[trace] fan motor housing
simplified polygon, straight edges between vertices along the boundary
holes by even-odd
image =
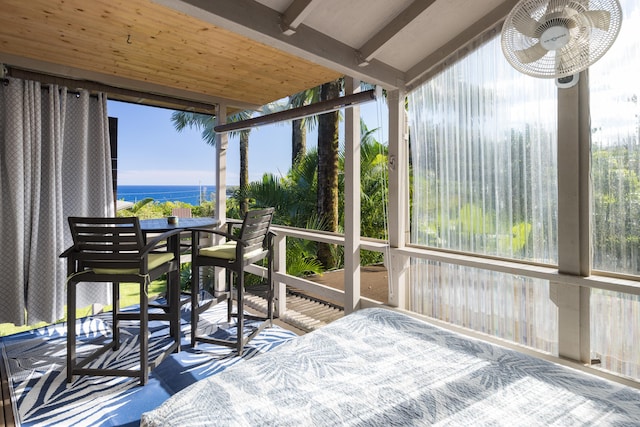
[[[570,38],[570,32],[568,28],[560,25],[556,25],[546,29],[542,34],[540,38],[540,42],[543,48],[544,48],[548,51],[553,50],[557,50],[565,46],[569,42]]]

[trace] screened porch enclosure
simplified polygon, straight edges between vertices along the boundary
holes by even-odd
[[[640,300],[638,295],[640,216],[640,110],[637,99],[640,89],[636,76],[640,71],[638,32],[640,8],[635,2],[623,1],[624,23],[616,43],[602,59],[581,75],[578,87],[557,90],[554,80],[534,79],[517,73],[502,58],[499,35],[487,38],[454,63],[408,95],[413,182],[411,247],[439,250],[437,259],[411,257],[410,310],[557,356],[570,357],[636,380],[640,377]],[[575,274],[589,280],[577,280],[561,273]],[[580,113],[585,121],[573,120]]]

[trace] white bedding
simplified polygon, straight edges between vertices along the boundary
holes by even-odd
[[[318,330],[292,340],[269,352],[229,368],[219,374],[203,380],[176,394],[155,410],[142,414],[142,426],[296,426],[307,425],[326,426],[457,425],[560,426],[577,425],[640,425],[640,394],[638,390],[491,344],[465,337],[391,310],[376,308],[357,311]]]

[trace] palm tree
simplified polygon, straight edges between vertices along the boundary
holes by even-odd
[[[246,192],[249,182],[248,162],[249,140],[249,136],[250,130],[242,130],[240,133],[239,145],[240,153],[240,168],[239,189],[238,198],[239,196],[240,217],[243,218],[249,207],[249,203]]]
[[[273,221],[281,225],[312,229],[327,230],[326,225],[318,218],[316,205],[318,160],[317,150],[312,149],[298,160],[283,178],[272,174],[264,174],[261,180],[252,182],[248,187],[249,196],[256,207],[273,206],[277,209]],[[363,236],[383,239],[387,238],[386,229],[387,181],[387,165],[388,147],[378,142],[374,137],[375,130],[369,130],[361,119],[361,205],[362,213],[361,224]],[[287,273],[297,275],[318,271],[310,265],[321,266],[316,257],[316,246],[309,241],[299,241],[295,239],[287,239]],[[378,263],[382,261],[382,254],[364,252],[362,256],[363,265]],[[340,213],[344,212],[343,184],[344,174],[339,173]],[[340,170],[344,171],[344,153],[340,153]]]
[[[360,172],[361,194],[361,230],[362,236],[380,239],[387,239],[385,222],[388,191],[387,184],[388,147],[375,139],[375,133],[377,129],[369,129],[361,118],[360,123],[361,134],[360,143]],[[344,159],[342,155],[340,169],[344,170]],[[341,181],[341,189],[344,187]]]
[[[313,229],[325,229],[322,225],[318,223],[316,213],[316,195],[317,153],[314,149],[308,153],[303,154],[291,168],[285,177],[279,177],[273,174],[264,174],[262,180],[252,182],[248,188],[248,194],[256,207],[271,206],[276,208],[274,222],[278,224]],[[313,242],[303,239],[287,238],[286,260],[287,268],[287,274],[298,276],[321,273],[323,269],[316,255],[316,248]]]
[[[316,217],[317,169],[317,150],[311,150],[307,154],[302,156],[291,168],[285,177],[279,177],[273,174],[264,174],[261,181],[253,181],[248,188],[248,194],[256,207],[272,206],[276,208],[273,222],[282,225],[307,228],[311,218]]]
[[[298,119],[292,121],[292,165],[296,164],[296,161],[306,154],[306,134],[307,130],[312,130],[317,124],[317,115],[309,117]],[[298,93],[290,97],[289,100],[288,107],[296,108],[313,103],[318,101],[320,94],[320,87],[316,87]]]
[[[181,131],[187,127],[194,128],[202,130],[202,137],[207,144],[215,147],[216,139],[216,134],[214,130],[215,122],[215,116],[181,111],[175,111],[172,115],[171,119],[177,131]],[[236,196],[239,200],[240,214],[243,215],[248,211],[248,200],[246,195],[249,182],[248,161],[249,139],[250,130],[239,130],[240,144],[240,176],[239,189]],[[236,122],[245,120],[251,117],[251,112],[246,110],[231,115],[227,118],[229,122]],[[231,132],[231,135],[237,135],[239,132]]]
[[[327,226],[326,231],[338,232],[338,180],[339,158],[339,111],[321,114],[318,119],[318,171],[317,180],[318,184],[317,201],[317,210],[318,218]],[[318,243],[318,258],[326,269],[335,268],[336,262],[332,245],[324,243]],[[320,92],[320,101],[334,99],[339,97],[341,88],[341,80],[336,80],[322,85]]]

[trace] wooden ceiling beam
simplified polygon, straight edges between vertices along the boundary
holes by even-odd
[[[392,38],[435,3],[436,0],[415,0],[382,29],[373,36],[358,49],[359,66],[367,66]]]
[[[293,2],[282,15],[281,22],[281,28],[284,35],[291,35],[295,33],[298,27],[303,21],[321,1],[319,0],[294,0]]]
[[[404,72],[374,59],[365,67],[360,67],[357,50],[303,24],[298,26],[295,34],[288,36],[284,35],[281,28],[281,14],[274,10],[257,2],[248,0],[151,0],[154,2],[220,27],[325,67],[368,83],[380,85],[388,90],[404,86]]]
[[[500,30],[501,24],[513,7],[517,4],[519,0],[506,0],[465,30],[435,52],[420,61],[406,72],[406,89],[409,90],[416,87],[428,79],[445,66],[448,65],[446,61],[455,54],[467,49],[476,40],[488,31],[495,32]]]

